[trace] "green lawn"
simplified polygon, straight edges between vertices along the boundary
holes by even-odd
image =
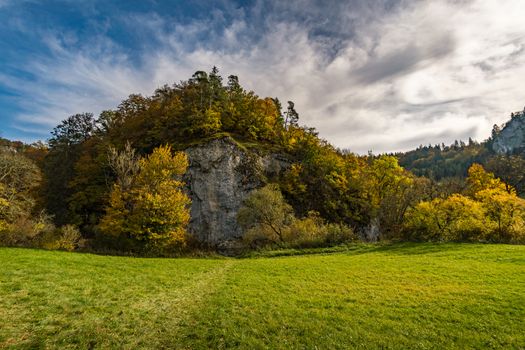
[[[406,244],[389,246],[360,245],[330,254],[234,259],[146,259],[20,249],[0,248],[0,348],[32,349],[37,348],[122,348],[127,349],[148,348],[219,348],[270,349],[427,348],[494,348],[525,349],[525,246],[457,244]]]

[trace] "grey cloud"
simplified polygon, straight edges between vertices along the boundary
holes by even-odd
[[[421,52],[416,46],[409,46],[399,51],[392,53],[382,58],[371,61],[356,71],[354,75],[356,82],[363,84],[371,84],[384,79],[412,70],[421,60]]]
[[[419,68],[422,63],[429,65],[434,61],[442,58],[453,52],[455,47],[453,37],[449,35],[444,35],[428,48],[422,47],[412,44],[403,47],[382,57],[376,58],[372,56],[369,61],[362,67],[355,71],[354,76],[357,83],[364,84],[372,84],[384,79],[392,78],[401,74],[405,74]]]
[[[114,108],[127,94],[135,92],[149,94],[158,86],[188,78],[194,71],[218,66],[224,75],[236,74],[246,86],[260,95],[295,101],[302,123],[317,127],[321,135],[338,146],[363,153],[370,149],[379,152],[404,150],[416,147],[420,144],[451,142],[455,139],[484,138],[489,134],[492,124],[503,122],[509,111],[522,108],[524,97],[521,80],[525,73],[525,54],[516,33],[525,32],[525,22],[494,16],[503,1],[525,19],[525,11],[519,0],[419,1],[257,1],[251,8],[240,8],[231,2],[224,2],[219,12],[185,23],[173,22],[159,14],[146,14],[127,20],[155,45],[131,58],[124,49],[102,34],[94,40],[99,44],[73,48],[60,40],[54,43],[53,57],[39,58],[23,69],[37,75],[37,83],[12,81],[12,90],[33,96],[35,102],[25,106],[27,112],[19,116],[21,127],[62,119],[70,113]],[[514,42],[513,50],[504,48]],[[492,23],[492,31],[485,30]]]

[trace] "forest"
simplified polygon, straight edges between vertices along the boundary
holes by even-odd
[[[237,76],[231,75],[225,82],[215,67],[210,72],[198,71],[190,79],[157,89],[151,96],[131,95],[112,110],[105,110],[97,116],[87,113],[72,115],[55,127],[48,141],[29,144],[2,139],[0,143],[0,245],[54,249],[168,255],[203,248],[202,242],[197,242],[188,231],[190,199],[184,188],[184,175],[188,166],[187,147],[222,137],[230,137],[246,150],[286,155],[292,164],[279,176],[263,179],[264,186],[252,192],[239,212],[238,223],[245,233],[243,241],[247,248],[332,246],[358,240],[486,242],[525,243],[525,160],[522,154],[496,154],[491,149],[489,139],[481,143],[471,140],[450,145],[422,146],[413,151],[386,155],[360,155],[338,149],[319,136],[315,129],[300,124],[296,106],[289,100],[285,106],[276,98],[262,98],[242,87]]]

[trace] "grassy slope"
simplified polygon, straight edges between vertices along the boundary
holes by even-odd
[[[441,244],[379,246],[361,246],[347,252],[319,255],[248,259],[140,259],[15,249],[0,249],[0,347],[31,348],[164,348],[340,348],[389,348],[525,348],[525,246]]]

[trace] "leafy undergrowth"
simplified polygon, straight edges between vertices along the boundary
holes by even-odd
[[[271,349],[382,348],[525,348],[525,246],[450,244],[402,244],[398,245],[363,245],[335,248],[336,252],[326,250],[310,251],[308,255],[235,259],[149,259],[18,249],[0,249],[0,348],[126,348],[188,348],[195,349],[218,348]]]

